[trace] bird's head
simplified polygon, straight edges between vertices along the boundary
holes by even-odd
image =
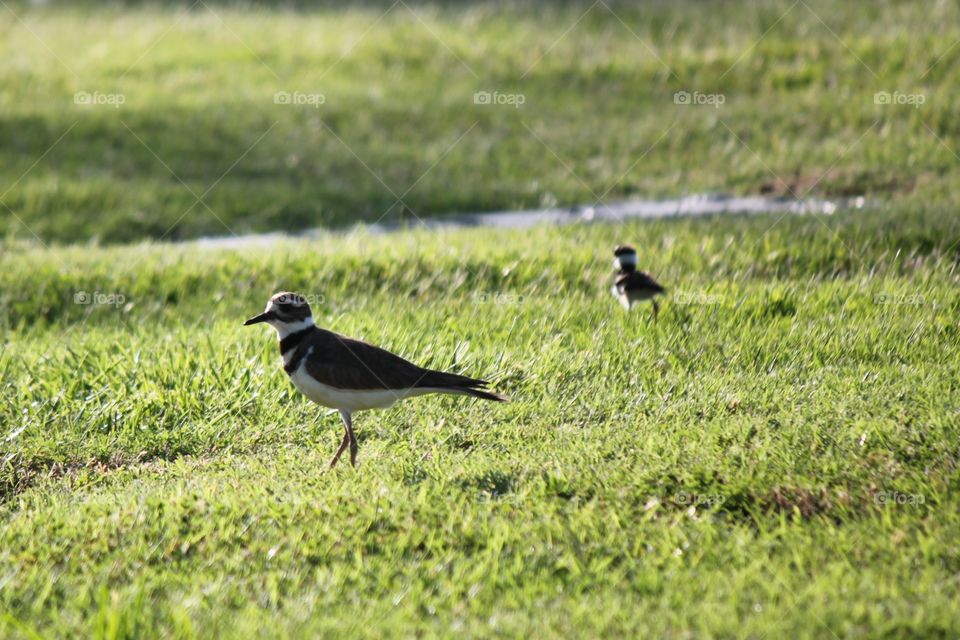
[[[266,322],[275,328],[281,339],[286,336],[309,327],[313,326],[312,312],[307,299],[297,293],[289,292],[281,292],[272,296],[266,306],[264,312],[245,321],[244,326]]]
[[[637,255],[636,251],[632,246],[626,245],[618,245],[614,251],[615,258],[614,263],[615,268],[622,271],[630,271],[636,268],[637,264]]]

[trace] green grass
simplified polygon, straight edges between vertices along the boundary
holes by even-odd
[[[957,246],[960,226],[944,207],[890,206],[821,218],[765,216],[553,229],[347,236],[280,244],[263,251],[199,251],[189,245],[43,249],[12,243],[0,258],[0,322],[6,328],[0,363],[0,635],[7,637],[94,637],[417,636],[838,637],[954,637],[960,627],[960,529]],[[340,437],[339,423],[297,395],[281,371],[272,332],[239,324],[280,288],[322,297],[314,312],[322,325],[386,346],[425,364],[488,377],[514,401],[506,406],[453,398],[423,398],[355,418],[360,438],[359,468],[324,469]],[[611,245],[632,239],[670,292],[656,326],[643,312],[625,314],[607,293]],[[123,296],[116,304],[74,304],[78,292]]]
[[[83,6],[54,2],[38,7],[13,2],[0,12],[0,186],[0,235],[60,242],[93,239],[108,243],[407,219],[431,215],[716,190],[751,193],[952,197],[958,133],[950,94],[960,52],[960,16],[954,2],[810,2],[483,3],[327,3],[299,10],[223,3]],[[472,97],[478,90],[523,95],[521,107],[475,105]],[[674,105],[677,91],[724,95],[721,108]],[[320,107],[274,104],[276,91],[324,94]],[[874,104],[877,91],[923,95],[921,107]],[[75,105],[77,92],[123,95],[120,107]]]
[[[960,227],[954,190],[958,131],[951,98],[960,51],[960,10],[955,3],[882,2],[681,2],[201,3],[21,3],[0,5],[0,584],[0,638],[412,637],[956,637],[960,631],[960,292]],[[487,377],[510,405],[432,396],[356,416],[361,464],[325,471],[340,436],[339,420],[299,397],[282,372],[272,331],[240,325],[280,289],[308,294],[321,325],[382,345],[424,365]],[[828,216],[741,216],[524,230],[407,231],[386,237],[357,232],[230,250],[155,241],[401,219],[452,213],[711,191],[819,196],[868,195],[869,207]],[[609,295],[611,247],[629,241],[668,291],[657,325],[642,308],[626,314]],[[474,105],[477,90],[523,95],[521,107]],[[723,94],[721,107],[675,105],[676,91]],[[320,107],[274,104],[277,91],[324,94]],[[878,91],[923,95],[921,107],[874,104]],[[120,107],[75,105],[77,91],[124,96]]]

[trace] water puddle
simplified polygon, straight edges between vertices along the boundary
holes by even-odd
[[[840,209],[861,208],[866,205],[863,197],[834,200],[775,198],[761,196],[737,197],[715,194],[703,194],[671,200],[640,200],[566,208],[553,208],[530,210],[458,214],[395,222],[362,223],[341,229],[319,228],[297,233],[275,232],[239,236],[205,237],[190,242],[204,248],[236,248],[269,245],[288,238],[314,238],[331,234],[345,234],[361,230],[367,233],[382,234],[415,229],[443,230],[473,228],[524,229],[539,225],[565,225],[601,222],[623,222],[631,220],[706,216],[728,214],[764,214],[769,213],[829,215]]]

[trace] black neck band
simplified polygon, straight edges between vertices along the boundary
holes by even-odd
[[[280,350],[281,354],[285,354],[292,349],[296,348],[302,341],[315,327],[311,326],[290,334],[280,340]]]

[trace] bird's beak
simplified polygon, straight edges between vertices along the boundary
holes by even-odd
[[[266,322],[273,318],[272,314],[268,312],[265,312],[258,315],[248,319],[243,323],[245,327],[246,326]]]

